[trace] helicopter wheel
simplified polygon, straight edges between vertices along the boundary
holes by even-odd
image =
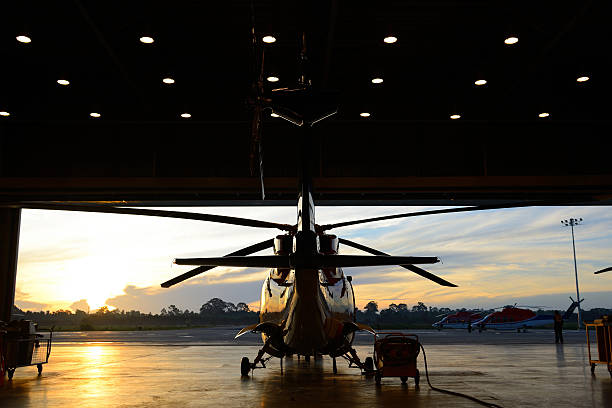
[[[367,357],[364,362],[365,370],[366,372],[370,372],[374,370],[374,366],[372,357]]]
[[[245,377],[249,375],[251,369],[251,365],[249,360],[248,357],[243,357],[241,361],[241,375]]]
[[[406,384],[408,379],[408,377],[406,376],[401,376],[400,379],[402,384]]]

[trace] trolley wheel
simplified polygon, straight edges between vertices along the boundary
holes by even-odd
[[[364,364],[366,371],[370,372],[374,370],[374,366],[372,357],[367,357],[364,362]]]
[[[337,374],[337,366],[336,359],[337,358],[333,357],[333,373],[336,374]]]
[[[380,385],[381,383],[381,375],[377,372],[375,375],[375,381],[377,385]]]
[[[591,365],[591,373],[593,374],[595,370],[596,365],[597,364],[593,363]]]
[[[406,384],[408,379],[408,377],[406,376],[400,376],[400,379],[402,384]]]
[[[7,368],[8,379],[11,380],[12,380],[15,370],[15,368],[9,368],[8,370]]]
[[[43,365],[41,364],[37,364],[38,374],[40,376],[43,370]]]
[[[418,388],[420,381],[420,373],[418,369],[416,369],[416,374],[414,378],[416,388],[417,386]]]
[[[251,368],[251,365],[249,360],[248,357],[243,357],[241,361],[241,375],[244,376],[248,376],[250,372]]]

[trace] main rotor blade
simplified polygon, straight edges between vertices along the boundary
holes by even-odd
[[[600,274],[605,272],[612,271],[612,267],[610,267],[594,272],[594,274]]]
[[[12,203],[8,204],[0,204],[0,207],[52,210],[104,213],[139,215],[194,220],[205,221],[243,226],[266,228],[274,228],[286,231],[292,230],[293,226],[287,224],[283,224],[237,217],[176,211],[116,207],[96,205],[72,204],[38,203]]]
[[[452,287],[456,287],[458,286],[439,277],[416,266],[412,265],[400,265],[400,266],[413,272],[421,276],[431,280],[443,286]],[[374,255],[385,256],[390,256],[383,252],[377,250],[354,242],[341,238],[339,238],[339,242],[348,246],[370,253]]]
[[[317,261],[321,267],[355,267],[378,266],[413,264],[431,264],[439,262],[438,257],[414,257],[410,256],[406,257],[402,256],[370,256],[348,255],[324,255],[318,257]]]
[[[180,265],[195,265],[218,266],[241,267],[282,268],[294,268],[315,269],[339,267],[355,267],[376,266],[397,265],[414,264],[418,263],[425,264],[439,263],[439,259],[435,257],[410,257],[388,256],[369,256],[347,255],[316,255],[302,258],[298,258],[293,255],[287,256],[273,255],[275,256],[242,256],[210,258],[197,258],[175,259],[174,263]]]
[[[160,285],[163,287],[168,288],[178,283],[214,268],[214,266],[201,266],[191,270],[165,282]],[[264,241],[239,250],[231,253],[225,256],[242,256],[249,255],[274,246],[274,242],[273,238],[268,240]]]
[[[526,202],[503,204],[484,205],[478,206],[453,208],[445,209],[421,211],[376,217],[368,218],[357,220],[324,225],[319,227],[321,231],[326,231],[335,228],[378,221],[427,215],[463,212],[478,211],[495,209],[514,208],[548,205],[558,205],[563,203],[557,202],[532,201]]]
[[[202,265],[207,266],[248,267],[271,268],[290,268],[290,260],[289,256],[273,255],[271,256],[233,256],[209,258],[178,258],[174,260],[174,263],[178,265]]]

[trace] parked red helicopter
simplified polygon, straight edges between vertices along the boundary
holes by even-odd
[[[506,306],[500,311],[494,312],[487,315],[479,321],[474,322],[474,326],[481,330],[489,329],[498,330],[510,330],[525,331],[530,327],[538,327],[554,324],[554,315],[537,315],[533,310],[519,308],[515,306]],[[562,316],[563,320],[569,319],[576,308],[584,299],[577,301],[573,301],[567,310]]]
[[[476,311],[460,311],[455,313],[449,314],[444,317],[439,321],[431,325],[439,330],[445,329],[467,329],[469,326],[474,327],[474,323],[482,319],[484,315],[480,312]]]

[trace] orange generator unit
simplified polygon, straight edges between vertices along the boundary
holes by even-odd
[[[419,386],[420,374],[415,363],[420,352],[420,344],[417,335],[392,332],[379,332],[375,334],[374,350],[375,376],[376,383],[380,385],[382,377],[400,377],[402,384],[406,384],[408,377],[414,378],[415,386]]]

